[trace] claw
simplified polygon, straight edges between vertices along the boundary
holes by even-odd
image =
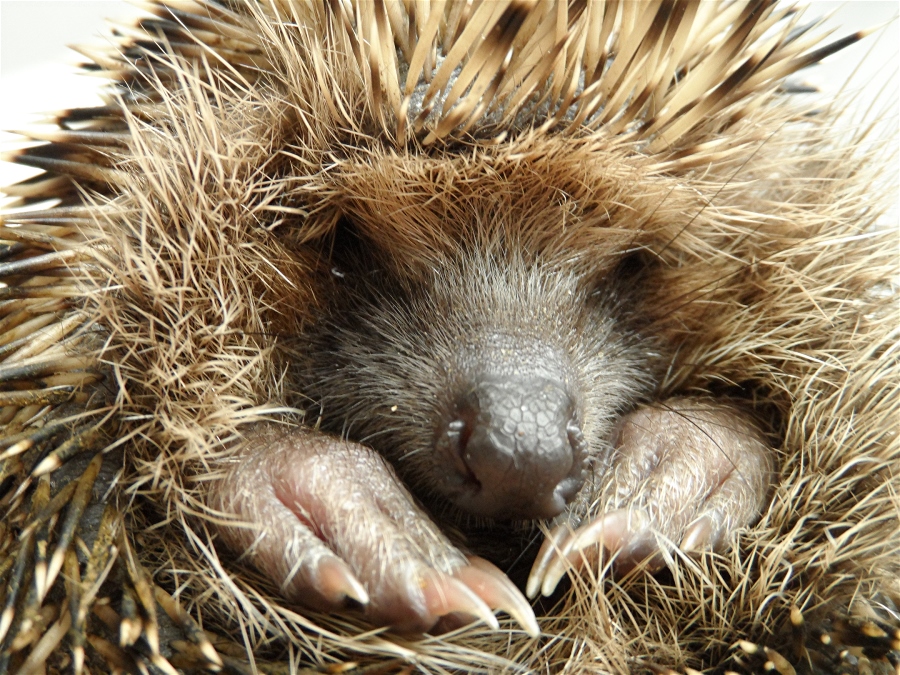
[[[552,529],[544,540],[533,565],[526,584],[526,596],[534,600],[541,588],[541,582],[557,551],[561,548],[566,537],[570,536],[571,532],[568,523],[562,523]]]
[[[713,528],[710,516],[702,516],[688,527],[683,537],[679,547],[683,552],[688,553],[698,551],[705,548],[713,542]]]
[[[621,509],[606,514],[584,526],[571,535],[548,566],[541,585],[541,592],[545,597],[552,594],[569,566],[579,566],[583,560],[582,551],[588,547],[597,544],[610,551],[616,551],[626,543],[629,530],[629,514],[633,523],[635,518],[643,521],[644,515],[641,511],[630,513]]]
[[[461,581],[449,576],[432,571],[426,575],[421,586],[425,601],[426,610],[431,616],[440,617],[453,613],[464,614],[480,619],[493,629],[499,629],[499,623],[488,605],[474,592]]]
[[[496,567],[482,558],[472,557],[469,565],[456,571],[455,576],[478,595],[490,607],[504,611],[519,623],[529,636],[536,638],[541,634],[533,610],[530,605],[508,578]]]
[[[335,605],[341,605],[346,597],[363,605],[367,605],[369,601],[369,594],[344,561],[335,557],[322,558],[317,567],[317,574],[319,585],[318,590],[327,600]]]

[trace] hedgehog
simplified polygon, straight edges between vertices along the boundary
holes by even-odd
[[[281,0],[152,0],[137,27],[119,27],[113,50],[87,52],[90,69],[114,80],[103,106],[66,110],[10,159],[44,172],[5,190],[18,201],[3,215],[2,363],[0,671],[301,670],[301,665],[428,672],[665,672],[706,668],[799,672],[889,672],[900,664],[900,512],[894,480],[898,472],[897,232],[879,222],[892,190],[879,179],[892,160],[894,137],[870,125],[847,125],[837,105],[811,101],[788,77],[864,36],[859,33],[828,43],[794,6],[769,2],[598,2],[298,3]]]

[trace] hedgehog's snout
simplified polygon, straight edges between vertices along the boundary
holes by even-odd
[[[564,383],[548,377],[507,374],[485,374],[458,400],[454,416],[438,434],[438,450],[443,452],[455,475],[446,479],[454,486],[451,497],[459,507],[474,514],[497,518],[549,518],[561,513],[583,485],[586,471],[586,452],[575,404]]]

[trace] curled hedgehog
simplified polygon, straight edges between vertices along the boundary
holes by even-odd
[[[249,669],[392,658],[438,673],[449,669],[625,672],[713,666],[816,671],[897,667],[900,515],[894,480],[898,471],[897,233],[875,223],[889,197],[876,180],[890,153],[866,146],[868,130],[841,130],[838,110],[807,105],[784,79],[862,36],[825,43],[795,8],[770,2],[421,3],[153,0],[154,16],[118,33],[118,50],[90,54],[93,68],[116,80],[104,106],[68,110],[12,159],[45,172],[6,190],[20,202],[4,216],[0,335],[2,395],[1,664],[15,670]]]

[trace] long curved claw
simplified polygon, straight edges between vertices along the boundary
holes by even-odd
[[[499,629],[499,623],[487,603],[475,592],[461,580],[436,571],[430,571],[424,578],[421,589],[425,600],[425,609],[434,620],[432,624],[437,622],[438,618],[451,614],[462,614],[483,620],[491,629]]]
[[[641,514],[629,513],[623,510],[618,510],[609,513],[579,528],[565,539],[558,548],[553,549],[553,556],[548,564],[544,563],[544,575],[535,575],[536,569],[531,572],[537,578],[532,586],[539,587],[542,595],[547,596],[552,594],[569,567],[579,567],[584,559],[583,551],[591,546],[598,545],[611,552],[619,549],[628,541],[629,517],[641,519]]]
[[[491,563],[479,557],[473,556],[469,558],[470,565],[457,570],[454,575],[487,603],[492,608],[504,611],[519,623],[529,636],[538,637],[541,633],[531,606],[505,574]]]
[[[563,545],[565,540],[572,533],[568,523],[563,523],[554,527],[545,538],[533,564],[526,585],[526,596],[532,599],[536,598],[541,588],[542,581],[550,564],[555,558],[556,553]]]

